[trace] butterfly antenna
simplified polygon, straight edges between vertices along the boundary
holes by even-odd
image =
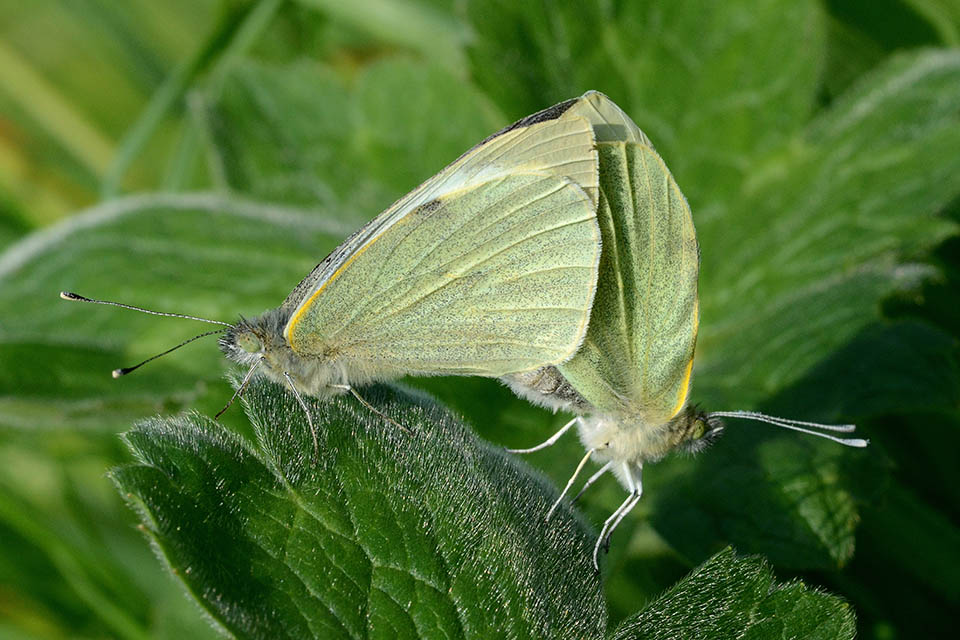
[[[166,355],[196,340],[209,336],[223,333],[226,329],[220,329],[206,332],[188,339],[173,347],[163,352],[150,357],[135,365],[130,367],[119,368],[112,371],[112,377],[117,378],[126,375],[146,364],[156,359]]]
[[[111,301],[98,300],[85,297],[72,292],[61,291],[59,296],[65,300],[75,301],[106,305],[118,307],[158,316],[171,317],[194,320],[229,327],[234,326],[229,323],[183,314],[160,312],[139,307]]]
[[[855,431],[856,426],[852,424],[835,425],[787,419],[752,411],[722,411],[709,413],[707,417],[720,417],[749,419],[774,425],[783,428],[827,439],[845,446],[861,448],[868,446],[869,441],[865,439],[853,438],[840,438],[818,430],[848,433]]]

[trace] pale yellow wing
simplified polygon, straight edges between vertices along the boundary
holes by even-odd
[[[513,173],[446,193],[417,207],[344,262],[300,308],[287,324],[287,339],[296,354],[347,363],[355,370],[366,370],[371,378],[405,373],[414,375],[465,374],[497,376],[564,361],[575,352],[585,333],[595,286],[600,242],[593,201],[583,188],[568,178],[537,174]]]
[[[642,144],[652,148],[653,146],[647,137],[626,113],[605,95],[596,91],[590,91],[574,101],[566,113],[567,117],[583,117],[591,124],[597,142],[621,142]]]
[[[593,109],[581,104],[583,97],[566,101],[522,119],[487,138],[466,152],[440,172],[403,197],[352,235],[320,263],[291,293],[281,307],[294,313],[335,273],[354,255],[417,208],[450,193],[516,173],[536,173],[566,178],[583,188],[595,205],[597,200],[598,170],[593,126],[583,114],[592,113]]]

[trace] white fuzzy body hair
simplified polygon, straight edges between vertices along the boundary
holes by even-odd
[[[602,463],[613,462],[612,469],[624,486],[630,488],[624,476],[624,464],[639,470],[645,463],[658,461],[677,448],[691,452],[699,451],[717,438],[722,430],[722,424],[717,420],[710,421],[705,414],[688,405],[666,422],[652,423],[645,420],[639,415],[605,415],[595,414],[582,417],[578,420],[578,431],[580,439],[586,449],[594,451],[592,458]]]
[[[231,359],[248,368],[260,363],[257,372],[282,385],[293,383],[299,393],[321,398],[345,392],[345,386],[361,385],[389,377],[396,372],[389,372],[379,367],[341,357],[302,356],[293,351],[282,334],[290,313],[282,308],[268,311],[253,320],[243,319],[231,328],[220,341],[221,350]],[[251,351],[247,345],[252,344],[258,347]],[[284,374],[289,375],[289,382]]]

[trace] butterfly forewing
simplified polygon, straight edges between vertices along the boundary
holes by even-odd
[[[341,356],[382,371],[401,371],[411,374],[465,373],[494,376],[559,362],[571,356],[582,339],[589,316],[600,250],[599,233],[591,199],[581,187],[567,179],[535,174],[513,174],[458,190],[416,208],[386,233],[357,252],[346,266],[325,283],[316,302],[289,325],[288,340],[300,355]]]
[[[595,137],[597,142],[621,142],[642,144],[653,148],[647,137],[632,120],[614,103],[605,95],[596,91],[590,91],[574,101],[566,113],[567,117],[580,116],[588,120],[593,128]]]
[[[311,298],[352,256],[419,207],[450,194],[513,173],[537,173],[568,178],[583,188],[590,197],[595,206],[598,188],[597,159],[593,129],[587,119],[569,111],[580,99],[565,102],[523,119],[495,134],[465,153],[443,170],[400,199],[341,244],[296,287],[283,304],[296,315],[299,307],[312,302]]]

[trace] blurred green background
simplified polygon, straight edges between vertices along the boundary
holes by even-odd
[[[767,556],[781,579],[800,578],[852,602],[862,638],[953,637],[960,596],[960,373],[957,338],[960,333],[960,4],[951,0],[659,2],[509,2],[505,0],[260,0],[128,0],[0,0],[0,538],[0,638],[215,637],[207,622],[155,557],[104,473],[130,456],[116,435],[146,416],[194,407],[212,416],[230,394],[222,359],[212,343],[194,345],[119,382],[108,371],[137,361],[199,331],[193,325],[59,302],[58,290],[228,320],[276,306],[303,275],[348,233],[492,131],[524,115],[592,88],[606,92],[649,134],[690,200],[701,241],[703,312],[693,398],[709,409],[760,408],[802,419],[856,421],[872,447],[855,453],[751,425],[733,425],[723,440],[697,459],[674,458],[648,470],[645,500],[617,533],[608,559],[607,592],[611,622],[632,613],[724,545]],[[566,420],[525,405],[491,380],[414,380],[460,412],[483,437],[511,447],[537,443]],[[568,478],[581,447],[573,437],[529,460],[559,484]],[[598,524],[622,498],[613,482],[599,486],[581,507]],[[224,419],[246,433],[241,411]]]

